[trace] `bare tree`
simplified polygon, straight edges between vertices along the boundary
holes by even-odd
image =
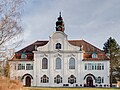
[[[0,57],[1,59],[4,58],[2,59],[4,60],[0,60],[0,65],[2,68],[3,70],[4,65],[4,61],[5,63],[8,58],[7,51],[9,50],[5,50],[8,49],[8,47],[6,48],[6,44],[7,46],[8,44],[10,48],[14,48],[20,44],[21,43],[21,39],[19,39],[19,37],[22,33],[23,31],[21,23],[21,15],[23,3],[26,1],[24,0],[0,0]],[[3,50],[5,47],[6,49],[4,50]],[[11,44],[12,47],[10,47]],[[2,71],[1,68],[0,71]],[[5,70],[7,70],[6,68]]]
[[[21,33],[23,30],[20,23],[21,19],[20,20],[21,14],[21,5],[23,4],[23,0],[0,0],[0,45],[6,44],[8,42],[12,39],[16,37],[17,35],[21,34]]]

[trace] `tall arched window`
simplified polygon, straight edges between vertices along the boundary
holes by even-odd
[[[61,59],[60,58],[56,58],[56,69],[61,69]]]
[[[56,44],[56,49],[61,49],[61,44],[59,43]]]
[[[68,77],[68,83],[72,84],[75,83],[76,83],[76,77],[74,75],[70,75],[72,76]]]
[[[44,74],[41,78],[41,83],[49,83],[49,78],[45,75]]]
[[[75,59],[74,58],[70,58],[69,61],[69,69],[75,69]]]
[[[43,58],[42,61],[42,69],[48,69],[48,62],[47,58]]]
[[[56,84],[62,83],[62,77],[59,75],[57,75],[54,79],[54,83],[58,83]]]

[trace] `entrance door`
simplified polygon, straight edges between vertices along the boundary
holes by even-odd
[[[26,77],[25,86],[30,87],[31,85],[31,78],[28,76]]]
[[[87,76],[86,83],[88,87],[93,87],[93,81],[92,77],[89,76],[88,78]]]

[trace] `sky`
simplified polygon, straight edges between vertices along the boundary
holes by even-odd
[[[119,45],[120,43],[120,0],[28,0],[25,4],[23,8],[24,10],[22,14],[22,24],[24,31],[23,37],[22,37],[24,41],[20,47],[18,48],[21,49],[33,43],[38,40],[49,40],[49,36],[54,32],[55,32],[55,24],[59,15],[59,11],[60,13],[61,11],[65,26],[65,32],[68,36],[68,39],[71,40],[84,40],[88,42],[101,49],[103,48],[103,44],[106,42],[109,37],[113,37],[117,42]]]

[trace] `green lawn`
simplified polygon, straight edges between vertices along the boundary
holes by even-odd
[[[32,88],[26,88],[29,90],[120,90],[120,88],[34,88],[30,87]]]

